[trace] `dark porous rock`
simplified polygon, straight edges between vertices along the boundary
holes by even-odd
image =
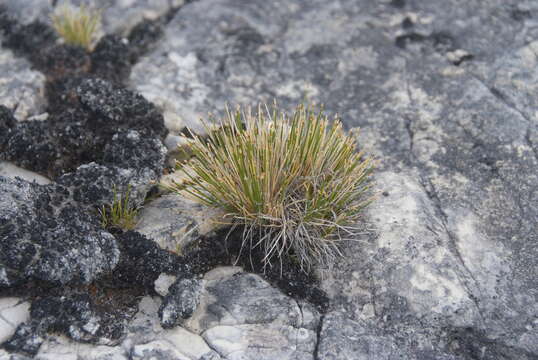
[[[66,195],[55,191],[52,185],[42,186],[17,179],[0,178],[0,223],[1,227],[0,256],[0,287],[12,286],[28,279],[35,279],[58,284],[75,283],[89,283],[100,275],[112,271],[119,259],[119,251],[114,237],[102,229],[95,219],[77,208],[66,204],[60,207],[55,207],[55,202],[61,204],[62,198]]]
[[[103,164],[114,166],[144,170],[153,172],[150,176],[157,178],[162,174],[166,150],[162,143],[159,139],[146,136],[144,133],[134,130],[126,130],[124,131],[119,131],[112,136],[111,140],[106,145],[103,151]]]
[[[26,323],[19,325],[15,333],[12,338],[3,344],[3,347],[10,352],[19,353],[23,353],[31,355],[35,355],[38,351],[40,347],[45,340],[44,336],[45,332],[39,327],[39,323]]]
[[[112,202],[115,190],[118,195],[126,195],[129,191],[129,203],[133,206],[140,206],[144,200],[148,192],[162,173],[166,150],[159,140],[142,136],[136,131],[131,130],[118,133],[113,136],[111,142],[106,145],[103,151],[102,165],[93,162],[79,166],[76,170],[57,178],[57,183],[72,189],[73,199],[78,203],[89,208],[101,207]]]
[[[5,34],[3,44],[7,48],[12,49],[15,53],[26,57],[33,62],[34,61],[39,61],[41,50],[54,45],[58,37],[52,27],[38,20],[25,25],[19,25],[11,27],[9,33]]]
[[[0,4],[0,36],[9,36],[14,30],[16,28],[17,22],[13,17],[9,15],[7,7],[3,4]]]
[[[185,279],[179,279],[169,287],[168,291],[159,310],[160,321],[163,328],[171,328],[177,325],[183,320],[188,319],[194,312],[199,304],[202,290],[202,281],[194,278],[190,279],[183,278]]]
[[[50,79],[68,76],[76,76],[87,72],[90,66],[90,57],[85,49],[79,46],[64,44],[59,44],[45,48],[41,50],[39,55],[31,62],[36,68],[49,76]]]
[[[14,127],[16,123],[16,119],[15,119],[11,110],[0,104],[0,148],[3,148],[3,143],[8,136],[10,131]]]
[[[94,309],[90,299],[86,294],[73,294],[73,295],[58,297],[44,297],[33,302],[31,306],[31,320],[27,323],[21,324],[17,329],[13,337],[3,345],[9,351],[26,353],[31,355],[35,355],[44,340],[47,336],[47,332],[53,331],[62,333],[79,342],[96,342],[107,343],[111,340],[102,338],[101,323],[100,317]]]
[[[114,123],[116,127],[121,127],[136,130],[145,131],[149,135],[159,136],[162,140],[167,133],[162,116],[153,105],[146,100],[140,95],[126,89],[117,87],[110,83],[101,79],[96,78],[83,80],[77,89],[77,93],[82,104],[84,106],[96,115]]]
[[[181,278],[192,277],[190,269],[184,259],[173,253],[162,249],[154,242],[138,232],[133,231],[129,231],[116,236],[121,250],[121,255],[119,263],[113,273],[116,286],[131,286],[134,284],[145,287],[147,289],[152,289],[155,281],[162,273],[174,274]]]
[[[91,54],[92,64],[91,73],[101,78],[105,78],[117,84],[121,84],[127,80],[129,76],[131,67],[131,63],[129,54],[130,50],[127,39],[122,38],[116,35],[105,35],[97,44]]]
[[[114,188],[118,193],[125,194],[130,185],[132,205],[140,205],[154,182],[160,178],[164,167],[166,150],[160,139],[166,132],[163,119],[154,106],[142,97],[130,91],[116,87],[104,80],[79,78],[75,77],[65,81],[55,81],[49,89],[59,91],[52,100],[54,112],[44,121],[20,122],[4,133],[0,142],[0,160],[11,161],[20,166],[45,175],[72,190],[76,201],[87,207],[95,208],[111,202]],[[3,115],[3,126],[12,125],[12,119]],[[67,109],[60,109],[64,102],[71,104]]]
[[[162,37],[163,33],[163,28],[159,21],[144,20],[132,29],[128,37],[129,43],[129,47],[131,58],[131,63],[135,63],[140,57],[155,47],[158,39]]]

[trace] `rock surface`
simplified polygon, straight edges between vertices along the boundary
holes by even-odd
[[[165,328],[171,328],[179,324],[183,321],[191,317],[191,316],[197,308],[199,304],[203,285],[201,281],[197,279],[189,279],[179,279],[170,286],[168,290],[168,294],[164,297],[163,302],[159,310],[161,325]]]
[[[239,359],[312,359],[317,340],[317,329],[319,321],[319,313],[311,306],[306,303],[299,303],[271,286],[257,275],[239,272],[237,268],[218,268],[205,275],[206,286],[198,309],[189,320],[184,323],[184,327],[202,336],[209,346],[223,358],[232,360]]]
[[[38,184],[43,185],[51,184],[51,180],[41,175],[25,169],[17,166],[9,162],[0,161],[0,176],[12,178],[18,177],[29,182],[34,182],[34,181]]]
[[[389,358],[395,354],[380,347],[399,348],[402,358],[471,358],[477,354],[486,359],[529,359],[538,356],[537,298],[538,140],[535,87],[537,73],[538,7],[531,1],[385,1],[285,1],[237,3],[229,0],[201,1],[186,5],[167,26],[164,38],[155,50],[134,67],[130,83],[149,98],[178,114],[186,125],[196,127],[197,120],[209,113],[221,113],[225,103],[254,103],[275,99],[285,108],[304,100],[325,104],[326,111],[339,113],[348,128],[360,126],[362,146],[379,157],[378,191],[386,193],[368,213],[371,233],[347,251],[348,257],[324,285],[331,295],[335,317],[342,316],[352,322],[369,318],[381,324],[374,327],[367,321],[349,331],[365,334],[362,343],[371,345],[371,358]],[[338,354],[332,353],[327,344],[319,349],[339,359],[366,356],[354,347],[352,336],[333,336]],[[326,323],[320,339],[327,336],[339,326],[335,321]]]
[[[154,20],[180,7],[184,4],[185,0],[124,0],[120,1],[108,0],[73,0],[69,2],[77,7],[79,4],[89,5],[101,11],[102,25],[102,32],[107,33],[126,34],[134,27],[145,19]],[[50,22],[49,18],[54,9],[66,2],[65,0],[56,1],[52,0],[5,0],[1,3],[6,9],[8,14],[16,17],[17,20],[24,24],[27,24],[37,20],[44,22]]]
[[[304,100],[324,104],[328,113],[339,113],[347,129],[361,127],[360,144],[380,160],[377,178],[379,198],[366,214],[365,235],[346,246],[345,257],[324,280],[322,285],[331,297],[331,307],[325,316],[281,293],[258,276],[233,271],[206,275],[199,306],[190,319],[179,321],[182,325],[164,331],[157,316],[162,300],[145,296],[122,344],[108,348],[86,345],[80,349],[89,358],[265,359],[441,359],[530,360],[538,357],[538,244],[538,120],[536,92],[538,73],[538,6],[531,0],[432,1],[398,0],[387,1],[326,0],[263,1],[201,0],[185,4],[164,27],[164,38],[134,66],[129,83],[164,112],[164,122],[173,132],[170,143],[184,125],[199,130],[199,118],[211,113],[222,114],[224,104],[270,102],[274,99],[287,109]],[[155,239],[174,236],[173,207],[166,198],[143,214],[141,230]],[[115,16],[124,4],[135,4],[134,9],[153,9],[161,15],[175,5],[171,1],[143,2],[130,1],[114,2],[104,29],[127,29],[144,11],[128,16]],[[116,95],[106,89],[101,93],[89,92],[83,106],[107,120],[117,115],[106,102]],[[0,141],[12,127],[32,127],[19,141],[23,144],[57,144],[44,141],[40,125],[14,125],[11,118],[0,114]],[[68,171],[87,166],[83,177],[114,178],[115,165],[86,158]],[[42,345],[38,354],[44,358],[68,353],[76,344],[36,338]],[[152,269],[140,281],[150,289],[162,272],[176,276],[178,271],[159,264],[134,262],[134,267]],[[8,1],[9,10],[31,22],[38,14],[27,9],[31,1]],[[35,24],[31,29],[43,35],[22,42],[27,49],[37,42],[56,40]],[[130,131],[123,128],[116,148],[110,142],[113,157],[131,158],[120,151]],[[121,40],[109,37],[103,44],[103,55],[112,47],[121,48]],[[72,126],[62,139],[76,139],[78,125],[71,121]],[[164,260],[163,251],[151,246],[151,253]],[[132,39],[147,44],[142,30]],[[159,211],[164,214],[162,223],[152,226]],[[101,74],[110,74],[106,60]],[[147,247],[133,246],[133,255]],[[12,99],[2,103],[13,109]],[[15,113],[19,121],[27,116]],[[139,27],[151,31],[150,24]]]

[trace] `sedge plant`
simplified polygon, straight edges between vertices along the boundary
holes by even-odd
[[[58,7],[51,17],[53,27],[67,45],[68,44],[82,47],[91,52],[95,40],[101,25],[101,15],[99,11],[83,5],[77,8],[72,5],[67,1]]]
[[[226,115],[220,122],[218,132],[208,126],[207,137],[195,136],[189,149],[193,156],[186,162],[177,165],[183,171],[187,180],[176,188],[177,192],[186,193],[205,205],[222,208],[226,213],[230,224],[243,226],[242,249],[260,247],[264,255],[262,260],[264,268],[287,256],[296,261],[304,271],[310,270],[313,265],[330,266],[341,253],[339,246],[342,240],[353,238],[357,222],[363,210],[373,199],[368,194],[374,162],[362,152],[357,152],[355,139],[345,133],[338,118],[330,119],[322,112],[301,105],[289,116],[275,106],[271,109],[266,106],[259,106],[254,114],[251,109],[231,111],[226,110]]]
[[[111,204],[103,205],[99,210],[101,218],[101,224],[103,228],[118,228],[126,231],[134,229],[137,223],[136,219],[138,214],[138,209],[129,202],[131,187],[129,184],[126,191],[124,194],[119,194],[115,186],[113,189],[113,199]]]

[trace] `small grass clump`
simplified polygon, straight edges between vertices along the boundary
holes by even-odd
[[[101,224],[104,229],[118,228],[126,231],[134,229],[137,223],[136,219],[138,214],[138,209],[129,203],[129,199],[131,188],[129,184],[124,195],[119,195],[115,186],[113,190],[113,199],[112,204],[104,205],[99,210],[101,218]]]
[[[91,51],[101,24],[101,16],[99,11],[82,5],[77,8],[67,2],[60,5],[51,17],[53,27],[62,38],[66,44],[80,46],[89,51]]]
[[[208,128],[208,135],[204,138],[196,136],[190,147],[193,157],[187,162],[177,165],[185,174],[187,181],[177,185],[176,192],[186,192],[204,204],[224,209],[231,224],[244,226],[242,247],[251,249],[261,247],[264,255],[262,262],[265,267],[287,255],[297,261],[303,271],[309,270],[314,263],[329,267],[341,253],[339,247],[340,241],[352,238],[356,231],[354,226],[362,211],[371,201],[371,197],[367,197],[373,165],[372,159],[357,151],[354,139],[344,133],[340,121],[336,118],[332,122],[322,111],[314,112],[310,107],[298,106],[290,117],[275,106],[271,109],[259,107],[254,115],[251,110],[231,112],[227,110],[225,118],[220,121],[220,129],[216,131]]]

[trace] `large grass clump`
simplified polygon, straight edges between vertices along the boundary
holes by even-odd
[[[51,17],[53,27],[63,40],[67,44],[83,47],[87,50],[91,51],[101,25],[101,16],[99,11],[85,6],[75,7],[68,2],[65,2],[57,8]]]
[[[315,264],[330,266],[341,253],[339,247],[340,241],[354,237],[358,217],[371,200],[367,195],[374,161],[357,151],[354,139],[343,131],[341,123],[336,117],[332,122],[322,111],[316,112],[309,108],[299,105],[290,117],[275,106],[271,109],[259,106],[255,115],[251,110],[231,112],[227,110],[225,118],[220,121],[219,130],[209,129],[207,137],[195,137],[190,148],[193,156],[189,161],[178,165],[185,174],[188,181],[177,185],[176,191],[188,193],[204,204],[224,209],[233,225],[244,225],[243,248],[250,249],[260,247],[264,254],[263,265],[267,266],[287,255],[295,258],[303,270],[308,270]]]

